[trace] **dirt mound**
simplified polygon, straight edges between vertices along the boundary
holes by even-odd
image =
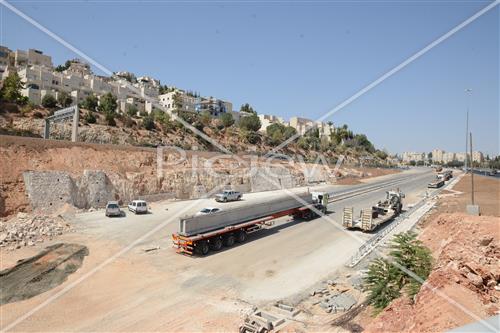
[[[427,281],[429,287],[438,289],[443,297],[428,288],[422,288],[416,297],[414,303],[403,297],[396,300],[387,308],[365,329],[369,332],[431,332],[444,331],[473,322],[480,318],[486,318],[498,312],[500,295],[497,287],[500,281],[500,268],[498,264],[500,257],[500,245],[498,229],[500,218],[484,216],[479,217],[457,213],[453,214],[441,214],[427,225],[420,238],[432,251],[435,259],[434,268]]]
[[[13,267],[0,271],[0,305],[22,300],[30,298],[49,290],[59,285],[66,280],[67,276],[76,271],[82,264],[84,257],[88,255],[88,251],[87,247],[76,244],[61,244],[50,246],[35,256],[20,261]]]

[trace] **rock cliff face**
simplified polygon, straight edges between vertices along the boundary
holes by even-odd
[[[0,146],[0,153],[3,157],[0,166],[4,171],[0,184],[1,210],[0,215],[6,216],[18,211],[40,210],[46,212],[56,210],[67,204],[80,208],[102,207],[110,200],[117,200],[126,203],[132,199],[140,197],[152,200],[170,198],[188,199],[211,195],[225,188],[230,188],[244,192],[250,192],[280,189],[334,181],[325,165],[291,164],[281,161],[274,161],[270,163],[253,156],[239,156],[219,155],[215,153],[190,151],[181,159],[172,151],[159,155],[155,149],[149,149],[120,146],[81,144],[59,141],[6,137]]]

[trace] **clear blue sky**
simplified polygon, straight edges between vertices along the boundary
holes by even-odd
[[[237,107],[248,101],[259,113],[279,115],[288,118],[295,115],[315,119],[485,6],[489,1],[393,2],[283,2],[265,3],[261,1],[245,2],[120,1],[116,2],[74,1],[10,1],[15,6],[89,55],[112,71],[127,70],[140,75],[151,75],[168,84],[229,100]],[[450,151],[464,151],[466,97],[463,89],[473,88],[471,101],[471,124],[476,148],[490,154],[499,154],[499,11],[497,7],[376,88],[333,116],[331,120],[337,124],[347,123],[354,131],[367,134],[378,148],[386,148],[391,152],[414,151],[429,151],[437,147]],[[0,43],[14,49],[37,48],[52,56],[56,65],[76,55],[7,9],[2,7]]]

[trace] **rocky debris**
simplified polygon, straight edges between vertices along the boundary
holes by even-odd
[[[327,280],[325,288],[319,288],[310,292],[310,296],[316,296],[317,298],[313,303],[313,305],[319,304],[320,307],[324,309],[328,313],[334,313],[346,311],[350,310],[357,302],[354,297],[347,292],[351,289],[338,286],[337,287],[337,283],[332,280]]]
[[[33,246],[46,240],[50,240],[56,236],[58,236],[70,230],[70,225],[60,215],[54,216],[56,217],[45,215],[28,215],[30,214],[19,212],[17,216],[5,222],[0,222],[0,247],[4,247],[11,251],[26,246]]]
[[[345,293],[340,293],[330,296],[326,296],[320,304],[320,306],[328,313],[332,312],[334,313],[347,311],[351,309],[357,302],[351,294]]]
[[[500,268],[497,263],[500,256],[500,246],[498,232],[500,218],[489,216],[471,216],[460,213],[452,214],[442,214],[430,221],[419,237],[427,247],[431,249],[435,260],[432,271],[425,283],[432,288],[421,288],[413,300],[403,297],[398,298],[379,314],[375,320],[365,327],[365,332],[384,332],[388,331],[409,332],[424,332],[447,331],[453,328],[465,325],[476,319],[465,315],[451,303],[435,292],[434,288],[439,290],[481,318],[486,318],[497,314],[500,308],[497,286],[500,281]]]

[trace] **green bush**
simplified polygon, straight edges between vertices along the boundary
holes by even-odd
[[[116,97],[111,93],[107,93],[100,97],[100,103],[98,109],[100,111],[106,114],[115,113],[118,106]]]
[[[151,130],[155,129],[155,125],[153,116],[149,115],[148,115],[143,118],[143,127],[146,129],[151,131]]]
[[[113,112],[107,112],[105,115],[105,119],[107,124],[110,126],[116,126],[115,115],[115,113]]]
[[[10,73],[5,79],[3,83],[2,89],[0,91],[0,96],[2,100],[9,102],[18,102],[22,98],[21,91],[24,85],[16,71]]]
[[[223,113],[220,117],[221,122],[224,127],[227,128],[231,126],[235,123],[234,119],[231,113]]]
[[[54,108],[57,106],[57,102],[55,98],[51,95],[50,94],[46,94],[42,99],[42,106],[46,108]]]
[[[126,110],[127,115],[133,117],[137,116],[138,110],[136,106],[132,104],[128,105],[127,106],[127,112]]]
[[[87,123],[92,124],[96,123],[96,121],[97,121],[95,116],[92,111],[90,111],[85,115],[84,119]]]
[[[426,280],[432,270],[432,257],[429,249],[424,246],[420,241],[416,239],[416,234],[411,232],[397,234],[394,238],[391,247],[391,251],[389,255],[389,259],[376,259],[370,264],[368,272],[364,280],[364,286],[369,292],[369,301],[375,308],[377,312],[381,311],[393,300],[401,295],[401,291],[404,287],[410,297],[416,296],[422,284],[411,275],[415,274],[422,280]]]
[[[86,97],[81,106],[86,109],[91,111],[95,111],[98,105],[98,100],[96,96],[92,94],[90,94],[90,95]]]
[[[240,119],[240,121],[239,125],[241,129],[248,131],[256,132],[261,128],[261,124],[260,120],[256,114],[253,114],[249,116],[245,116]]]
[[[60,92],[57,99],[60,106],[64,108],[67,107],[68,107],[72,104],[73,100],[71,96],[68,93],[64,92]]]

